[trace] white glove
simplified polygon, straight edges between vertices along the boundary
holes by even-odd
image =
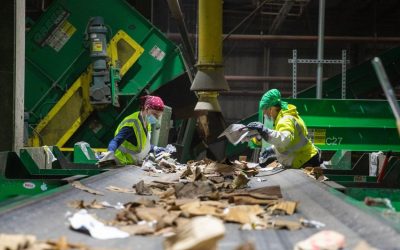
[[[115,160],[115,158],[116,160],[115,155],[113,151],[108,151],[103,153],[102,154],[102,158],[97,162],[103,162],[111,160]]]

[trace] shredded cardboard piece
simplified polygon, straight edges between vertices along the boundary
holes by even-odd
[[[152,223],[140,223],[142,224],[127,225],[123,226],[119,226],[118,228],[123,231],[128,233],[131,235],[150,235],[155,233],[156,231],[155,227],[150,224]]]
[[[115,192],[126,193],[135,193],[137,192],[133,189],[123,188],[115,186],[111,186],[113,185],[106,187],[107,190]]]
[[[297,206],[297,202],[291,201],[280,201],[268,208],[268,211],[273,215],[277,215],[286,214],[290,215],[294,214],[295,211]]]
[[[155,200],[142,197],[140,197],[140,198],[136,200],[125,204],[125,207],[128,209],[132,207],[144,206],[147,207],[155,207],[156,202],[155,201]]]
[[[161,220],[161,218],[168,215],[168,213],[165,209],[158,207],[148,208],[150,207],[137,207],[135,210],[137,216],[140,220],[149,221],[147,222],[155,221],[157,222]]]
[[[323,174],[323,169],[320,167],[307,167],[303,169],[303,172],[309,176],[310,177],[318,181],[322,182],[329,179]]]
[[[89,247],[83,244],[78,244],[70,243],[68,242],[66,237],[64,236],[62,237],[61,237],[56,241],[49,241],[51,240],[46,241],[47,247],[43,248],[43,250],[45,249],[50,250],[67,250],[72,249],[85,250],[89,250]]]
[[[76,209],[104,209],[105,207],[101,202],[97,202],[94,198],[94,200],[90,202],[85,204],[84,200],[77,200],[69,202],[68,205],[69,206]]]
[[[72,249],[83,250],[90,250],[90,248],[83,244],[76,244],[68,242],[65,236],[60,237],[58,240],[54,240],[40,241],[35,238],[37,237],[33,235],[11,234],[0,234],[0,249],[9,250],[25,250],[23,249],[30,250],[68,250]]]
[[[213,184],[209,182],[195,181],[197,182],[181,183],[175,184],[174,189],[175,187],[175,194],[178,199],[183,198],[195,198],[199,196],[204,196],[215,191],[216,191],[216,189],[213,185]]]
[[[239,195],[235,195],[230,197],[229,196],[229,201],[237,205],[271,205],[276,204],[277,200],[275,199],[260,199],[249,196]]]
[[[94,189],[88,187],[84,185],[80,182],[79,181],[75,181],[71,183],[72,186],[83,191],[85,191],[92,194],[99,195],[103,195],[105,194],[101,192]]]
[[[164,250],[179,250],[183,249],[188,250],[204,250],[202,249],[216,250],[218,241],[223,238],[225,233],[225,229],[224,225],[222,221],[216,218],[209,216],[199,216],[201,217],[196,217],[189,222],[177,228],[175,235],[166,238],[164,242]]]
[[[226,164],[216,163],[218,162],[213,162],[207,165],[206,165],[203,171],[204,174],[211,174],[217,172],[223,174],[230,174],[234,172],[234,168],[231,166]]]
[[[151,187],[146,184],[145,184],[143,180],[139,181],[134,187],[136,189],[136,193],[140,195],[151,195],[153,194],[151,189],[149,188]]]
[[[257,221],[257,215],[264,213],[264,209],[258,205],[240,205],[238,206],[230,207],[225,210],[224,213],[223,219],[227,221],[240,223],[243,224],[251,224]]]
[[[36,236],[32,235],[12,234],[0,234],[0,249],[4,249],[17,250],[28,249],[32,247],[36,242]]]
[[[226,206],[223,205],[223,203],[219,203],[217,202],[213,203],[209,202],[193,201],[180,206],[180,208],[182,212],[190,214],[191,216],[212,215],[216,217],[219,217],[223,215],[223,210]]]
[[[258,194],[270,196],[277,196],[278,198],[282,198],[282,195],[281,190],[279,185],[274,185],[276,186],[266,186],[259,188],[254,188],[247,190],[247,192],[253,195]],[[254,196],[252,197],[257,197],[255,196]]]
[[[247,184],[250,180],[246,174],[241,172],[235,178],[232,183],[232,188],[235,189],[243,188],[247,186]]]
[[[344,248],[345,244],[345,237],[341,234],[337,232],[329,230],[323,230],[311,236],[305,240],[299,242],[294,246],[294,250],[313,250],[317,249],[332,250],[338,250]]]
[[[291,231],[296,230],[298,230],[302,228],[302,225],[300,221],[296,221],[281,219],[272,219],[268,221],[268,223],[272,228],[277,229],[287,229]]]

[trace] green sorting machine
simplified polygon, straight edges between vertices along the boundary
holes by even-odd
[[[74,0],[55,0],[39,19],[35,20],[28,19],[29,26],[26,35],[25,102],[26,148],[18,152],[2,152],[0,183],[1,191],[0,201],[18,195],[33,195],[66,183],[65,178],[93,175],[102,171],[93,167],[96,160],[92,148],[105,148],[112,137],[117,126],[123,118],[139,109],[139,96],[147,94],[156,94],[163,98],[173,119],[180,120],[187,119],[189,113],[180,107],[194,107],[196,98],[190,91],[190,82],[180,48],[169,40],[131,5],[127,1],[119,0],[86,1]],[[46,145],[52,148],[52,152],[58,159],[51,164],[38,160],[44,153],[43,149]],[[76,147],[79,142],[89,143],[88,152]],[[75,152],[72,158],[65,158],[61,152]],[[166,126],[163,136],[168,135],[169,126]],[[180,94],[170,89],[181,89]],[[175,98],[177,94],[186,98]]]

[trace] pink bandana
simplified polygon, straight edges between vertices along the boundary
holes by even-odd
[[[163,111],[164,109],[164,104],[161,98],[157,96],[152,96],[148,95],[145,100],[144,105],[145,110],[146,108],[155,110],[159,111]]]

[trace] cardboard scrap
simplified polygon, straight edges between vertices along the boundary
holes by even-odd
[[[156,202],[155,201],[155,200],[145,198],[141,197],[140,198],[134,201],[126,203],[125,206],[128,210],[129,209],[132,207],[144,206],[147,207],[154,207]]]
[[[151,190],[149,185],[145,184],[143,180],[139,181],[136,185],[135,183],[134,187],[136,189],[136,193],[140,195],[151,195],[153,194]]]
[[[50,240],[44,241],[38,241],[34,235],[10,234],[0,234],[0,249],[3,250],[25,250],[23,249],[30,250],[67,250],[72,249],[85,250],[89,250],[88,246],[81,244],[76,244],[68,242],[65,236],[60,237],[57,241]]]
[[[233,174],[234,170],[234,169],[231,165],[223,164],[215,162],[212,162],[205,167],[203,171],[204,174],[211,174],[217,172],[223,174]]]
[[[176,235],[171,236],[166,238],[164,242],[164,249],[167,250],[205,250],[203,249],[212,250],[216,250],[218,241],[223,238],[225,233],[225,229],[224,225],[222,221],[214,217],[208,216],[201,216],[193,219],[188,223],[182,226],[177,228]]]
[[[260,194],[270,196],[277,196],[278,198],[282,198],[282,195],[281,190],[279,185],[276,185],[272,186],[266,186],[259,188],[255,188],[247,190],[247,192],[253,195],[258,194]]]
[[[115,192],[126,193],[135,193],[137,192],[133,189],[123,188],[115,186],[111,186],[113,185],[106,187],[107,190]]]
[[[281,214],[286,214],[290,215],[294,214],[295,211],[297,206],[297,202],[293,201],[279,201],[279,202],[275,204],[270,207],[268,207],[268,211],[269,213],[274,215]]]
[[[264,209],[263,209],[258,205],[240,205],[238,206],[230,207],[225,210],[224,213],[223,219],[227,221],[240,223],[243,224],[250,224],[254,223],[258,221],[257,216],[258,215],[264,213]]]
[[[193,216],[208,215],[212,215],[218,217],[222,216],[223,212],[224,205],[221,203],[214,202],[216,203],[214,203],[197,201],[192,201],[194,202],[187,203],[179,207],[183,211],[181,212],[187,213]]]
[[[199,196],[204,196],[217,190],[216,189],[215,187],[212,183],[203,181],[194,181],[196,182],[183,183],[179,183],[174,186],[175,190],[175,194],[178,199],[183,198],[196,198]]]
[[[104,209],[105,207],[101,202],[97,202],[94,198],[94,200],[90,202],[85,204],[86,203],[82,200],[77,200],[69,202],[68,205],[69,206],[76,209]]]
[[[75,181],[71,183],[72,186],[83,191],[89,192],[89,193],[97,195],[104,195],[103,193],[94,189],[88,187],[84,185],[80,182],[79,181]]]
[[[155,207],[151,208],[147,207],[137,207],[135,210],[137,217],[141,220],[152,222],[152,221],[156,222],[160,221],[162,217],[166,216],[168,213],[166,210],[160,207]]]
[[[156,228],[150,223],[145,222],[143,223],[131,225],[119,226],[118,228],[123,231],[128,233],[131,235],[146,235],[153,234],[156,232]]]
[[[235,178],[232,182],[232,188],[235,189],[243,188],[247,186],[247,184],[250,180],[246,174],[242,172],[240,172]]]
[[[53,241],[50,240],[46,241],[47,246],[42,249],[45,250],[67,250],[72,249],[85,250],[89,250],[89,247],[85,245],[81,244],[77,244],[71,243],[68,242],[66,237],[64,236],[63,236],[58,239],[59,240]],[[36,248],[33,250],[41,250]]]
[[[272,228],[277,229],[287,229],[291,231],[296,230],[298,230],[302,228],[302,225],[300,221],[296,221],[281,219],[271,219],[273,220],[269,220],[268,223]]]
[[[23,249],[28,249],[32,247],[36,242],[36,236],[32,235],[12,234],[0,234],[0,249],[18,250]]]
[[[276,203],[277,203],[277,199],[260,199],[256,198],[246,195],[235,195],[230,197],[229,198],[229,202],[238,205],[272,205]]]
[[[316,180],[321,182],[326,180],[328,179],[323,173],[323,169],[320,167],[305,167],[303,170],[303,172],[307,174],[310,177]]]

